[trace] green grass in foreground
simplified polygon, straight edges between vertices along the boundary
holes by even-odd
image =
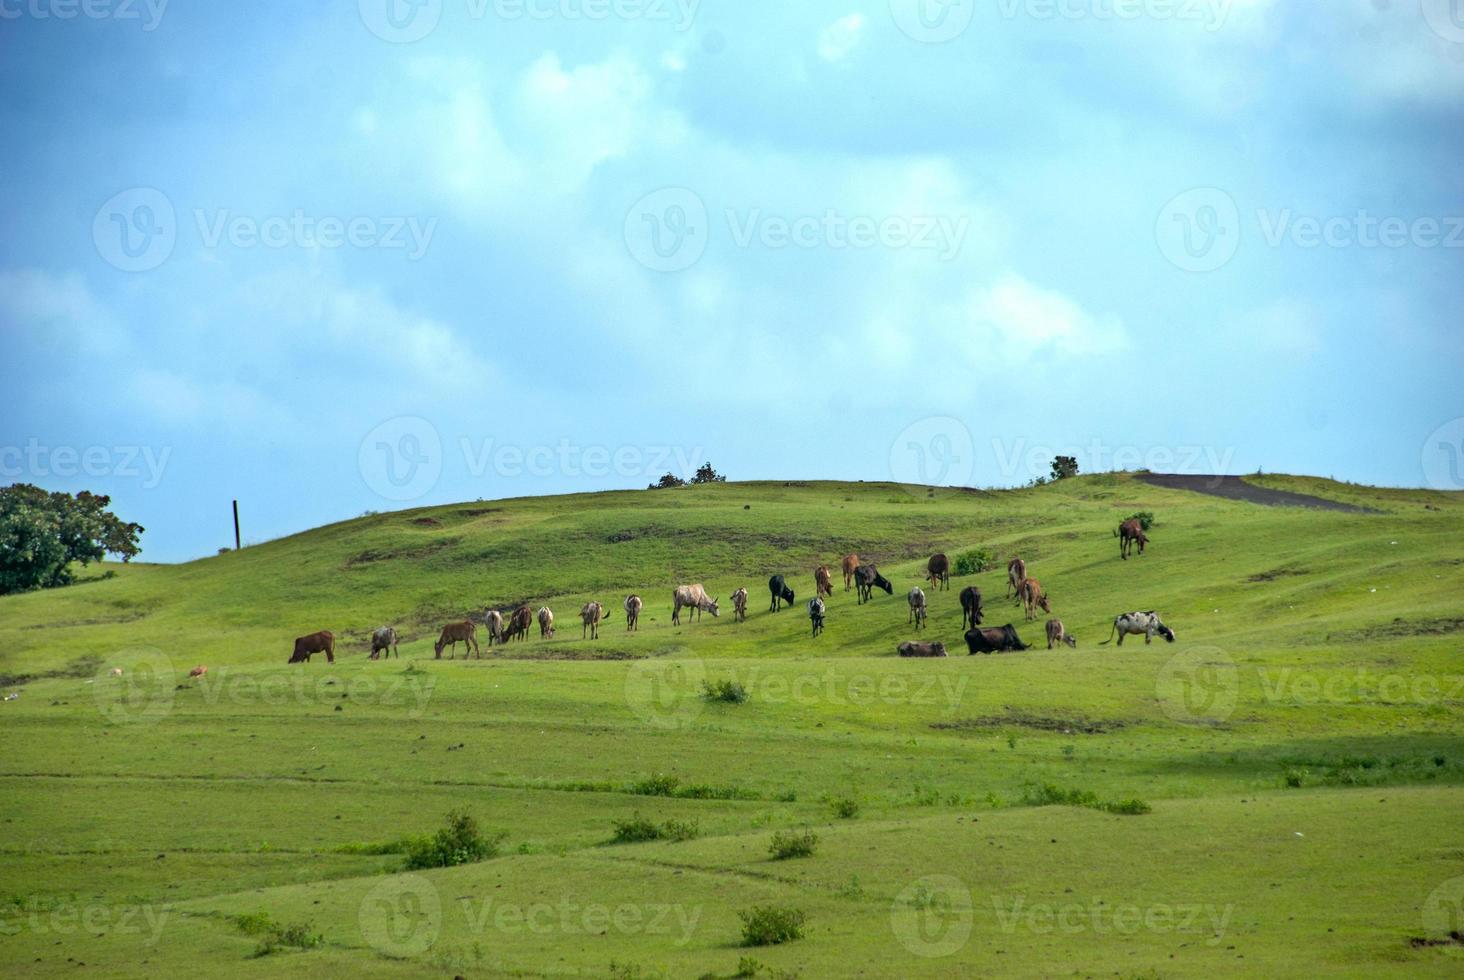
[[[1265,484],[1367,504],[1375,516],[1256,507],[1099,475],[1030,491],[990,494],[878,484],[744,484],[468,504],[365,518],[184,566],[118,566],[115,578],[0,600],[0,689],[23,693],[0,707],[6,750],[0,761],[5,887],[0,896],[0,968],[6,976],[443,976],[970,976],[1459,975],[1464,862],[1458,815],[1464,802],[1464,503],[1456,495],[1357,488],[1304,478],[1264,477]],[[1051,651],[1003,595],[1003,569],[953,579],[951,593],[931,593],[929,638],[946,642],[949,660],[901,661],[894,645],[911,637],[903,597],[933,550],[1024,555],[1080,647]],[[876,559],[897,590],[861,608],[837,581],[824,635],[811,640],[802,608],[767,613],[766,578],[782,571],[803,600],[812,594],[812,568],[852,550]],[[436,626],[474,611],[525,601],[554,607],[560,632],[462,661],[431,659]],[[988,625],[1012,621],[1035,648],[1027,654],[966,658],[956,591],[973,582],[985,591]],[[1179,642],[1100,646],[1115,612],[1162,611]],[[697,580],[722,599],[726,615],[670,626],[670,589]],[[1149,554],[1120,563],[1111,527],[1137,509],[1156,514]],[[326,627],[338,635],[338,664],[287,667],[292,637]],[[748,948],[744,931],[754,908],[774,927],[801,919],[801,938]],[[404,635],[401,660],[367,662],[368,631],[387,621]],[[597,643],[574,632],[577,606],[594,597],[613,611]],[[497,855],[450,867],[405,871],[426,840],[431,854]],[[647,600],[639,633],[626,635],[619,603],[631,591]],[[750,620],[733,624],[728,596],[740,584],[752,592]],[[459,809],[474,818],[487,849],[446,820]],[[817,846],[780,859],[776,846],[808,834]]]

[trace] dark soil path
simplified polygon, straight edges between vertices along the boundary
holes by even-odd
[[[1254,486],[1234,476],[1164,474],[1142,473],[1137,478],[1152,485],[1172,489],[1180,489],[1269,506],[1284,506],[1305,507],[1353,513],[1380,513],[1372,509],[1309,495]]]

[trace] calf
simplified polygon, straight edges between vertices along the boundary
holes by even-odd
[[[1046,626],[1047,647],[1050,651],[1056,644],[1065,644],[1071,648],[1076,648],[1077,644],[1076,638],[1071,634],[1066,632],[1062,620],[1053,618],[1047,621]]]
[[[908,658],[947,657],[948,655],[944,644],[940,642],[927,643],[907,641],[899,644],[897,650],[899,656]]]
[[[964,634],[968,646],[969,654],[1017,651],[1024,651],[1030,648],[1021,641],[1012,624],[1007,624],[999,628],[977,628],[969,630]]]
[[[930,558],[928,564],[928,575],[933,589],[949,589],[949,578],[950,564],[947,556],[942,553],[937,553]]]
[[[924,627],[926,620],[926,597],[922,589],[918,587],[913,587],[908,594],[907,598],[910,612],[906,623],[913,622],[917,631]]]
[[[605,616],[605,607],[597,601],[593,601],[584,605],[581,610],[582,626],[582,640],[588,630],[590,639],[598,639],[598,627]]]
[[[553,638],[555,632],[554,625],[554,616],[551,610],[546,606],[539,609],[537,613],[537,618],[541,632],[541,638]]]
[[[747,588],[738,588],[731,596],[734,607],[734,621],[745,621],[747,612],[747,606],[749,595]]]
[[[334,635],[329,631],[322,631],[300,637],[295,640],[294,650],[288,663],[308,663],[313,654],[325,652],[329,663],[334,663]]]
[[[1106,644],[1112,641],[1116,632],[1118,637],[1118,645],[1122,646],[1125,635],[1145,635],[1147,644],[1151,643],[1155,634],[1163,636],[1166,642],[1175,642],[1175,632],[1164,624],[1157,613],[1153,611],[1145,612],[1129,612],[1116,617],[1108,640],[1102,642]]]
[[[821,565],[815,570],[816,596],[821,597],[832,595],[832,583],[830,569],[825,565]]]
[[[629,595],[624,602],[627,624],[627,631],[638,631],[638,620],[643,604],[642,598],[637,595]]]
[[[893,594],[893,585],[879,573],[875,565],[863,565],[855,570],[855,581],[859,605],[872,599],[872,590],[877,587],[882,589],[889,595]]]
[[[781,603],[785,602],[790,606],[795,602],[795,591],[788,587],[782,574],[774,574],[768,582],[771,596],[770,611],[778,611],[781,607]]]
[[[959,598],[963,612],[962,628],[970,627],[974,628],[982,624],[983,616],[982,594],[979,588],[975,586],[967,586],[961,590]]]
[[[825,604],[822,598],[816,597],[808,602],[808,608],[812,629],[812,636],[816,637],[824,630]]]
[[[374,660],[378,659],[379,654],[383,654],[388,658],[397,651],[398,637],[393,627],[383,626],[374,631],[372,635],[370,659]]]
[[[465,660],[469,650],[478,655],[479,650],[476,638],[476,625],[471,620],[458,623],[452,623],[443,627],[440,636],[434,645],[435,657],[440,659],[443,648],[450,648],[450,659],[455,659],[455,647],[458,642],[463,642],[465,646]]]

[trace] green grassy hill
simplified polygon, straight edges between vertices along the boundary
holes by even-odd
[[[1464,802],[1464,501],[1456,494],[1382,490],[1276,476],[1262,483],[1375,508],[1369,515],[1255,506],[1106,475],[1002,494],[880,484],[760,483],[487,502],[375,515],[183,566],[108,566],[68,589],[0,599],[0,689],[21,695],[2,704],[6,903],[0,910],[0,961],[7,976],[90,975],[735,976],[813,976],[1459,974],[1464,874],[1458,815]],[[556,610],[558,636],[483,650],[481,660],[433,660],[432,642],[442,622],[523,602]],[[951,659],[905,662],[893,650],[910,632],[904,596],[932,552],[989,548],[1000,565],[931,595],[930,639],[944,640]],[[403,875],[402,839],[433,832],[459,807],[503,838],[498,858]],[[1005,558],[1023,555],[1080,647],[1051,651],[1003,594]],[[1032,652],[966,658],[956,592],[971,583],[985,592],[988,624],[1015,623]],[[767,577],[781,571],[805,600],[819,562],[836,569],[825,634],[812,640],[802,608],[768,613]],[[766,904],[806,913],[803,939],[744,949],[739,913]],[[860,607],[838,581],[838,559],[849,550],[878,563],[897,591]],[[1116,612],[1159,609],[1179,642],[1101,644]],[[697,581],[722,600],[723,615],[671,626],[671,589]],[[1156,515],[1149,554],[1121,563],[1112,528],[1141,509]],[[286,665],[294,636],[323,628],[337,633],[337,664]],[[614,844],[615,824],[638,815],[689,839]],[[809,828],[819,837],[813,856],[773,861],[772,834]],[[367,661],[368,633],[387,622],[403,634],[402,660]],[[259,913],[321,939],[302,948],[261,940]],[[599,640],[582,639],[576,610],[591,598],[612,610]],[[703,682],[737,681],[749,695],[740,705],[701,697]],[[640,632],[627,635],[620,603],[632,591],[646,599]],[[752,593],[748,622],[733,623],[729,594],[740,585]]]

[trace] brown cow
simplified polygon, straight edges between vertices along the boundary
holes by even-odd
[[[627,631],[638,631],[638,620],[644,601],[637,595],[629,595],[624,602],[627,624]]]
[[[1139,554],[1143,555],[1147,540],[1143,530],[1141,521],[1137,518],[1132,518],[1122,522],[1115,533],[1120,539],[1121,559],[1126,560],[1133,546],[1137,544]]]
[[[844,591],[849,591],[853,580],[855,572],[860,567],[860,561],[857,554],[852,553],[842,558],[842,570],[844,582]]]
[[[1038,607],[1050,614],[1052,611],[1048,597],[1039,580],[1032,578],[1025,578],[1021,586],[1019,598],[1024,608],[1027,620],[1036,620]]]
[[[1008,584],[1006,596],[1016,596],[1020,602],[1020,583],[1026,579],[1026,563],[1022,558],[1014,557],[1008,562]]]
[[[1061,643],[1076,649],[1077,642],[1075,637],[1071,634],[1066,632],[1062,620],[1053,618],[1046,623],[1047,648],[1051,650],[1055,644]]]
[[[832,596],[832,583],[830,569],[825,565],[821,565],[815,569],[816,597]]]
[[[440,659],[442,650],[446,647],[450,647],[450,659],[455,659],[455,647],[457,642],[463,642],[465,646],[465,660],[469,650],[480,656],[476,635],[476,624],[470,621],[457,622],[443,626],[439,639],[434,643],[435,658]]]
[[[928,564],[928,575],[933,589],[949,589],[949,582],[950,564],[947,556],[942,553],[937,553],[930,558]]]
[[[541,638],[553,638],[555,632],[554,627],[554,617],[552,611],[546,606],[539,609],[537,614],[537,618],[541,632]]]
[[[605,607],[597,601],[593,601],[584,605],[581,610],[582,626],[582,640],[587,630],[591,639],[598,639],[598,626],[605,617]]]
[[[748,590],[744,587],[741,587],[733,592],[731,596],[734,608],[734,621],[745,621],[747,612],[747,604],[749,596]]]
[[[329,631],[321,631],[295,639],[294,651],[288,663],[308,663],[313,654],[325,652],[329,663],[334,663],[334,635]]]
[[[940,642],[928,643],[922,643],[910,641],[899,643],[897,650],[899,657],[948,657],[944,644]]]
[[[199,678],[205,676],[208,670],[207,666],[203,665],[197,665],[189,673],[189,678]]]
[[[961,590],[959,597],[963,612],[962,628],[966,628],[967,622],[973,628],[980,626],[983,620],[983,598],[980,589],[975,586],[967,586]]]
[[[513,612],[504,631],[501,642],[510,642],[516,639],[526,641],[534,618],[533,612],[528,605],[522,605]]]

